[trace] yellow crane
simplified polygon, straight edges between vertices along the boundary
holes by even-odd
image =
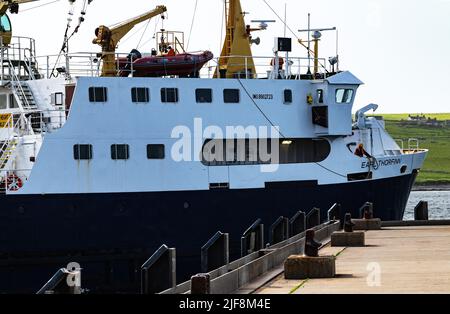
[[[117,75],[117,71],[115,53],[119,41],[125,36],[138,24],[148,20],[167,11],[166,6],[157,6],[155,9],[134,18],[130,19],[110,28],[103,25],[97,28],[95,32],[96,37],[93,41],[93,43],[101,46],[102,50],[101,57],[103,61],[102,71],[101,76],[109,77]]]
[[[0,32],[1,44],[5,46],[9,45],[11,43],[12,33],[12,28],[10,19],[6,13],[8,9],[14,14],[19,12],[19,5],[24,3],[33,2],[39,0],[2,0],[0,3]]]
[[[220,59],[219,60],[219,69],[215,73],[215,77],[218,77],[218,72],[222,72],[222,75],[227,78],[232,78],[238,76],[245,76],[254,77],[256,72],[251,50],[252,38],[251,33],[255,31],[264,30],[261,28],[250,28],[245,22],[245,12],[243,12],[240,0],[225,0],[226,26],[226,34]]]

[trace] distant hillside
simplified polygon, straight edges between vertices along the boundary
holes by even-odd
[[[381,115],[387,120],[398,121],[403,119],[404,120],[408,119],[409,116],[418,116],[424,115],[428,118],[442,120],[450,120],[450,113],[435,113],[427,114],[419,113],[416,113],[412,114],[379,114]]]
[[[450,127],[438,127],[415,125],[407,125],[401,124],[401,120],[407,120],[409,116],[415,116],[418,114],[382,114],[386,122],[386,127],[388,131],[394,139],[402,139],[406,146],[409,138],[415,138],[419,139],[421,148],[429,149],[430,152],[423,168],[418,178],[418,184],[423,185],[446,184],[450,184]],[[427,119],[450,120],[450,113],[448,114],[424,114]]]

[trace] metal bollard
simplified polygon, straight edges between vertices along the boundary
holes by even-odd
[[[210,294],[211,285],[210,284],[210,275],[208,274],[197,274],[191,278],[191,294],[196,295],[206,295]]]
[[[352,214],[348,213],[345,215],[344,230],[347,233],[351,233],[353,232],[353,228],[355,225],[352,221],[351,215]]]
[[[318,257],[319,255],[318,253],[320,248],[322,245],[322,243],[318,242],[315,241],[315,230],[311,229],[310,229],[306,231],[305,250],[304,252],[306,257]]]
[[[374,218],[373,205],[373,203],[367,202],[360,208],[360,212],[361,218],[368,220]]]
[[[415,220],[418,221],[428,221],[429,219],[429,213],[428,202],[424,201],[420,201],[417,206],[416,206],[414,211],[415,215]]]

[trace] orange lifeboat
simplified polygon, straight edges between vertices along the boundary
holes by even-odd
[[[133,77],[153,77],[172,76],[174,75],[182,77],[198,77],[201,69],[206,63],[213,59],[213,54],[209,51],[205,51],[197,53],[187,53],[175,54],[174,52],[163,55],[154,55],[145,57],[141,57],[141,54],[134,49],[127,58],[119,58],[119,76],[126,77],[130,75],[133,70]]]

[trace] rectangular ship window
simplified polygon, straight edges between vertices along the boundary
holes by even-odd
[[[285,139],[281,141],[269,139],[209,139],[204,142],[202,153],[202,163],[206,166],[227,166],[242,165],[281,164],[301,164],[322,162],[327,159],[331,152],[331,146],[328,140],[319,138],[311,139],[306,139],[294,138],[292,139]],[[271,147],[275,145],[279,147]]]
[[[13,94],[10,94],[10,98],[9,105],[10,109],[18,109],[19,107],[19,106],[15,97]]]
[[[0,97],[0,110],[4,110],[7,109],[7,95],[5,94],[1,94]]]
[[[348,174],[348,176],[347,177],[349,182],[356,181],[370,180],[373,179],[373,173],[371,172],[363,172],[365,173],[360,173]]]
[[[89,90],[89,101],[92,102],[107,102],[107,88],[105,87],[90,87]]]
[[[353,89],[337,89],[336,92],[336,103],[346,103],[348,104],[352,102],[354,92]]]
[[[114,160],[128,160],[129,158],[129,145],[125,144],[115,144],[111,146],[111,158]]]
[[[132,88],[131,90],[132,102],[135,103],[148,103],[149,101],[149,88]]]
[[[77,144],[73,146],[74,158],[76,160],[92,160],[93,156],[93,146],[89,144]]]
[[[176,88],[162,88],[161,91],[161,102],[166,103],[177,103],[179,100],[179,96],[178,89]]]
[[[284,104],[291,104],[293,101],[293,97],[292,90],[288,89],[284,90]]]
[[[318,89],[317,92],[317,103],[322,104],[323,104],[324,100],[324,93],[323,89]]]
[[[147,145],[147,158],[150,159],[164,159],[165,157],[165,146],[161,144],[149,144],[151,145]]]
[[[227,103],[239,103],[240,101],[240,90],[238,89],[224,89],[223,93],[224,95],[224,102]]]
[[[196,89],[196,102],[199,103],[212,103],[212,90],[210,89]]]

